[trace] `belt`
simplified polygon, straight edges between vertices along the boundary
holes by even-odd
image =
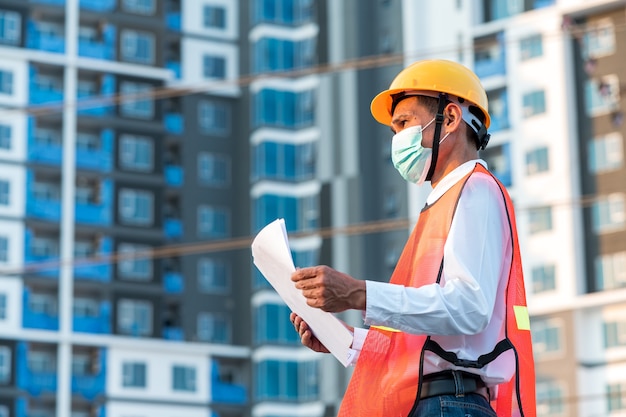
[[[421,386],[420,395],[420,399],[441,395],[449,395],[462,396],[466,394],[474,393],[482,395],[488,400],[488,393],[485,385],[480,376],[461,371],[445,371],[424,376]]]

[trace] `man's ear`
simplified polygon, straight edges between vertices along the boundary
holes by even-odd
[[[457,129],[459,125],[462,120],[462,110],[457,104],[453,103],[449,103],[444,110],[444,126],[448,127],[448,131],[453,131]]]

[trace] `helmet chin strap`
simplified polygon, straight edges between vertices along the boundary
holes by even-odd
[[[439,140],[441,133],[442,124],[444,119],[443,111],[448,102],[448,95],[444,93],[439,94],[438,108],[437,113],[435,117],[435,129],[433,139],[432,150],[432,154],[430,167],[426,177],[426,181],[431,181],[433,175],[435,170],[438,157],[439,144]]]

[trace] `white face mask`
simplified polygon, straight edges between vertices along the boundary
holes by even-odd
[[[434,118],[424,126],[411,126],[394,135],[392,139],[392,147],[391,156],[394,166],[405,180],[421,186],[424,182],[431,165],[432,157],[432,149],[422,147],[422,132],[436,119]],[[440,140],[440,145],[448,136],[449,133]]]

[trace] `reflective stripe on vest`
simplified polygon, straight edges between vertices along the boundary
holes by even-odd
[[[410,334],[372,325],[368,333],[339,411],[339,417],[407,417],[413,408],[421,386],[420,379],[423,363],[423,350],[428,336]],[[506,330],[507,340],[501,342],[502,348],[513,349],[516,359],[516,371],[510,382],[498,386],[498,395],[491,403],[500,417],[517,416],[536,417],[534,367],[520,256],[513,207],[505,188],[494,178],[502,192],[508,214],[513,246],[513,258],[506,291]],[[474,170],[450,189],[436,202],[423,210],[394,270],[390,282],[405,286],[418,287],[438,282],[442,272],[444,247],[460,195],[467,180],[475,171],[492,175],[478,163]]]

